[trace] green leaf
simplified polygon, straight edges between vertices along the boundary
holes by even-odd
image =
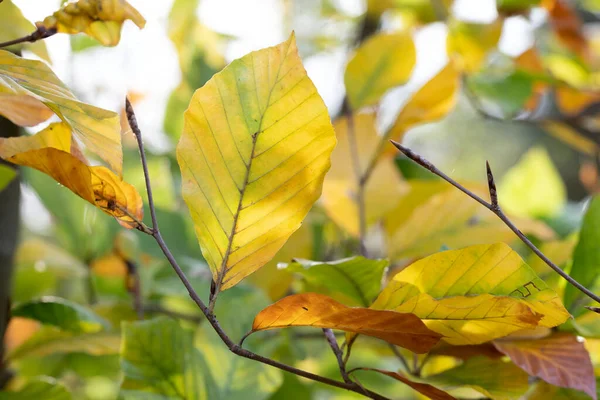
[[[539,5],[541,0],[497,0],[497,9],[506,12],[517,12],[529,10],[531,8]]]
[[[528,387],[528,375],[518,367],[510,362],[506,362],[500,359],[496,360],[492,360],[484,357],[475,357],[469,359],[459,366],[427,378],[424,380],[445,391],[449,391],[456,396],[460,396],[454,390],[466,387],[473,389],[487,397],[497,400],[512,399],[517,399],[527,391]]]
[[[52,244],[49,240],[33,237],[22,242],[18,248],[15,258],[15,264],[18,269],[26,269],[33,268],[39,271],[50,271],[59,278],[74,278],[85,277],[87,269],[85,265],[62,248]]]
[[[41,399],[46,400],[71,400],[72,398],[71,394],[66,387],[52,378],[48,377],[44,377],[28,382],[21,390],[14,392],[0,392],[0,400],[37,400]]]
[[[416,61],[416,48],[409,33],[397,33],[391,34],[381,33],[372,36],[359,47],[347,66],[344,77],[347,95],[350,105],[354,110],[377,103],[387,90],[404,83],[409,79]]]
[[[15,168],[8,166],[9,165],[0,164],[0,191],[1,191],[16,177],[17,173],[15,169]]]
[[[90,333],[75,333],[61,330],[55,327],[49,326],[44,326],[32,336],[32,337],[9,353],[7,357],[9,360],[14,361],[28,357],[42,357],[50,354],[82,352],[94,355],[116,354],[119,350],[120,340],[120,336],[115,333],[106,332]]]
[[[498,107],[504,117],[509,118],[514,116],[523,109],[525,104],[532,94],[534,81],[530,76],[519,71],[511,71],[513,72],[497,75],[499,74],[481,73],[473,76],[468,79],[468,85],[473,94],[482,100],[490,102],[492,106]]]
[[[124,376],[121,386],[121,397],[127,399],[147,398],[152,399],[217,399],[214,395],[214,384],[209,369],[203,356],[193,345],[193,336],[191,331],[183,330],[175,320],[162,317],[145,321],[123,323],[123,339],[121,355],[121,364]]]
[[[573,253],[573,261],[570,275],[581,284],[588,288],[592,288],[597,281],[600,274],[600,196],[594,196],[589,203],[588,209],[584,217],[578,242]],[[587,297],[571,285],[566,285],[564,295],[564,302],[570,312],[579,314],[583,311],[582,307],[586,302]]]
[[[77,304],[61,298],[48,296],[37,300],[21,304],[16,307],[12,310],[12,316],[17,316],[26,318],[36,320],[45,325],[52,325],[71,332],[96,332],[105,329],[109,329],[110,325],[103,319],[90,310],[83,307]]]
[[[557,214],[566,203],[566,188],[559,173],[545,149],[541,147],[534,147],[526,152],[517,164],[513,167],[503,176],[498,185],[499,201],[501,206],[505,212],[516,216],[551,217]]]
[[[384,271],[390,263],[386,260],[370,260],[363,257],[354,257],[340,260],[327,262],[319,262],[300,259],[294,259],[292,263],[278,267],[301,275],[312,288],[319,288],[318,292],[326,294],[345,304],[368,307],[380,292]]]

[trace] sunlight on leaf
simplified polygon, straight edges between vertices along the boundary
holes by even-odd
[[[411,314],[361,308],[348,307],[324,295],[313,293],[306,293],[286,297],[263,310],[255,317],[252,328],[252,332],[295,326],[308,326],[334,329],[376,337],[418,353],[425,353],[439,341],[440,335],[426,328],[420,319]]]
[[[342,301],[346,304],[356,306],[369,307],[380,291],[384,273],[389,263],[387,260],[371,260],[359,256],[335,261],[321,262],[299,259],[294,259],[292,263],[279,267],[302,276],[314,291],[319,289],[336,300]]]
[[[323,195],[321,200],[328,215],[333,221],[353,236],[358,236],[359,232],[358,205],[357,201],[358,179],[352,166],[353,160],[353,145],[347,117],[343,117],[335,120],[334,127],[338,142],[331,156],[331,169],[327,174],[323,187]],[[377,161],[365,186],[365,205],[367,228],[381,220],[395,205],[398,197],[405,193],[407,189],[394,165],[392,153],[382,155]],[[382,138],[378,135],[374,113],[362,113],[353,116],[353,130],[358,152],[358,160],[360,175],[364,175],[374,157],[379,153]],[[383,145],[390,145],[386,141]]]
[[[330,155],[336,141],[326,107],[306,73],[297,52],[294,35],[289,40],[277,46],[251,53],[233,62],[210,80],[207,84],[196,92],[185,115],[186,127],[177,148],[177,157],[182,173],[184,199],[189,207],[203,253],[212,271],[217,287],[217,292],[231,287],[269,261],[299,226],[313,204],[320,195],[323,178],[330,165]]]
[[[72,153],[78,149],[71,143],[71,129],[64,123],[55,123],[33,136],[4,139],[0,139],[0,157],[13,163],[34,168],[47,174],[85,200],[99,208],[106,213],[114,217],[125,226],[133,228],[143,217],[142,199],[133,186],[123,181],[107,168],[100,166],[88,166],[79,152]]]
[[[388,90],[404,83],[409,79],[416,61],[416,49],[410,34],[406,33],[380,33],[370,37],[358,48],[346,67],[344,78],[349,104],[354,110],[377,103]]]
[[[583,343],[576,336],[569,334],[555,334],[545,338],[534,340],[501,340],[494,343],[496,348],[511,358],[511,360],[530,375],[541,378],[547,382],[560,387],[576,389],[583,391],[596,399],[596,381],[590,356]]]
[[[27,96],[41,102],[54,112],[67,124],[72,128],[74,136],[78,138],[89,150],[105,160],[117,175],[121,176],[122,164],[121,138],[118,114],[79,102],[71,92],[58,78],[47,65],[39,61],[23,59],[4,50],[0,50],[0,97],[9,96],[17,96],[16,100],[22,102],[21,97]],[[39,121],[39,115],[35,115],[35,119],[26,125]],[[3,114],[7,109],[1,108]]]
[[[52,325],[68,331],[76,332],[95,332],[109,328],[109,324],[103,319],[90,310],[76,303],[57,297],[52,297],[48,296],[40,299],[20,304],[11,310],[11,315],[32,319],[46,325]]]
[[[590,202],[588,208],[584,217],[578,242],[573,253],[573,262],[570,275],[579,282],[586,287],[592,288],[597,281],[600,273],[600,196],[594,196]],[[570,312],[577,314],[581,313],[583,305],[587,304],[588,300],[586,296],[570,285],[565,287],[564,302]]]
[[[104,46],[114,46],[119,43],[121,34],[121,27],[126,20],[130,20],[136,24],[139,29],[144,28],[146,21],[140,13],[125,0],[77,0],[79,1],[66,3],[62,8],[40,22],[36,23],[37,27],[42,27],[48,30],[55,30],[60,33],[76,34],[77,33],[84,33],[96,39]]]
[[[36,27],[29,21],[25,18],[19,8],[10,0],[3,0],[0,9],[0,25],[2,28],[0,31],[0,42],[3,42],[26,36],[35,31]],[[44,41],[38,41],[33,43],[20,44],[8,47],[6,49],[13,52],[19,51],[23,49],[31,51],[36,55],[46,61],[50,61],[46,45]]]
[[[461,69],[468,73],[472,73],[478,71],[484,63],[490,51],[495,48],[500,38],[504,20],[498,19],[490,24],[470,23],[455,20],[451,20],[448,25],[447,51],[451,58],[456,59]]]
[[[412,96],[403,107],[386,136],[390,139],[401,142],[404,135],[408,130],[419,124],[434,122],[445,117],[454,107],[457,101],[460,87],[459,72],[451,60],[446,66],[416,92]]]
[[[503,176],[498,185],[499,201],[503,210],[509,214],[525,217],[550,217],[556,215],[562,208],[566,201],[566,187],[546,150],[540,147],[534,147],[524,154],[518,163],[514,166]]]
[[[441,252],[417,261],[396,275],[375,301],[371,308],[413,313],[422,319],[429,328],[444,335],[443,340],[453,344],[476,344],[504,336],[522,329],[531,329],[537,326],[553,327],[564,322],[569,316],[557,296],[510,247],[502,243],[491,245],[477,245],[458,250]]]
[[[487,397],[498,400],[502,400],[517,399],[527,391],[528,387],[528,375],[523,371],[512,363],[501,360],[491,360],[484,357],[476,357],[465,361],[462,365],[433,376],[428,377],[424,380],[442,390],[451,391],[465,387],[471,388]]]

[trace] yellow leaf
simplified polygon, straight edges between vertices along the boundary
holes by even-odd
[[[451,60],[444,68],[415,93],[408,101],[399,114],[387,135],[388,138],[400,142],[405,133],[410,129],[419,124],[432,122],[440,119],[447,115],[457,102],[460,85],[460,81],[459,72]]]
[[[555,292],[550,289],[517,254],[505,244],[500,243],[492,245],[477,245],[458,250],[441,252],[417,261],[396,275],[372,305],[373,309],[389,309],[401,312],[411,312],[423,319],[428,327],[444,335],[444,340],[452,344],[477,344],[507,335],[522,329],[532,329],[537,326],[552,327],[563,323],[569,316]]]
[[[358,179],[352,165],[353,156],[352,143],[353,137],[349,132],[347,116],[337,119],[334,125],[338,143],[332,154],[331,170],[327,174],[323,188],[322,202],[327,213],[332,220],[353,236],[358,236],[359,228],[357,195],[358,187]],[[385,214],[393,209],[399,197],[407,190],[394,164],[392,153],[382,155],[376,164],[365,187],[366,221],[368,226],[380,221]],[[353,116],[353,129],[358,158],[359,172],[362,177],[368,168],[370,163],[380,150],[382,138],[378,134],[376,130],[374,113],[361,113]]]
[[[0,31],[0,42],[3,42],[26,36],[34,32],[36,28],[32,23],[25,18],[19,8],[13,4],[12,0],[4,0],[0,8],[0,25],[2,28]],[[31,43],[19,44],[5,48],[11,51],[19,51],[23,49],[31,51],[39,57],[49,62],[50,60],[44,40]]]
[[[42,26],[48,30],[54,29],[58,32],[71,34],[84,33],[96,39],[104,46],[114,46],[118,44],[120,40],[121,27],[126,20],[132,20],[141,30],[145,25],[146,21],[140,13],[125,0],[79,0],[75,2],[67,2],[62,8],[43,20],[43,22],[39,22],[35,25]]]
[[[409,79],[416,61],[416,48],[409,33],[395,33],[391,34],[381,33],[372,36],[359,47],[347,66],[344,77],[347,95],[350,105],[354,110],[377,103],[385,92],[394,87],[403,84]]]
[[[90,150],[106,161],[119,177],[122,169],[122,156],[119,117],[117,113],[101,109],[78,101],[68,88],[63,84],[47,65],[39,61],[23,59],[6,51],[0,50],[0,97],[9,96],[9,99],[15,96],[17,101],[21,101],[22,96],[27,96],[40,101],[59,116],[66,123],[70,126],[75,136]],[[4,114],[6,108],[0,108],[0,113]],[[13,114],[13,118],[17,117]]]
[[[559,108],[562,113],[569,116],[574,116],[578,114],[588,106],[599,101],[600,99],[600,95],[593,92],[584,92],[580,90],[565,86],[560,86],[555,88],[556,101]]]
[[[136,221],[141,221],[143,213],[142,200],[134,187],[123,181],[107,168],[100,166],[88,166],[84,159],[72,154],[74,148],[71,144],[71,130],[66,123],[55,123],[34,136],[0,139],[0,157],[13,163],[34,168],[47,174],[85,200],[98,207],[106,213],[116,218],[123,225],[131,228],[136,226]]]
[[[505,212],[523,217],[550,217],[561,211],[566,201],[566,188],[557,170],[545,149],[541,147],[536,147],[529,150],[514,167],[509,170],[500,181],[498,185],[499,201]]]
[[[418,353],[428,352],[440,339],[440,335],[426,328],[420,319],[411,314],[406,314],[380,310],[373,310],[368,308],[348,307],[324,295],[313,293],[305,293],[286,297],[264,309],[255,317],[252,328],[253,332],[270,329],[283,328],[293,326],[309,326],[336,329],[379,338]]]
[[[496,47],[501,35],[503,24],[503,19],[499,19],[489,24],[470,23],[453,20],[448,24],[447,50],[448,54],[459,62],[460,67],[468,73],[473,73],[478,71],[482,66],[486,59],[489,52]]]
[[[575,149],[590,156],[594,156],[600,148],[600,146],[590,139],[580,134],[574,129],[564,123],[553,121],[547,121],[541,124],[546,132],[560,140]]]
[[[177,149],[177,157],[182,173],[184,198],[190,210],[203,254],[210,267],[218,289],[226,290],[268,262],[299,226],[313,204],[319,197],[324,176],[330,165],[330,155],[336,141],[325,105],[307,74],[298,55],[293,33],[289,40],[277,46],[251,53],[233,62],[195,93],[185,116],[185,128]]]

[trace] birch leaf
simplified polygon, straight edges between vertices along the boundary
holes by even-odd
[[[381,33],[372,36],[359,47],[347,66],[344,77],[348,100],[354,110],[377,103],[386,91],[407,81],[412,73],[416,60],[416,50],[411,36],[407,33],[397,33],[391,34]]]
[[[7,96],[9,100],[13,99],[22,105],[24,96],[34,99],[26,101],[36,109],[42,106],[36,102],[42,103],[59,116],[63,122],[70,126],[74,135],[91,151],[108,163],[115,173],[120,176],[122,169],[122,156],[120,127],[118,114],[89,105],[78,101],[73,94],[58,78],[47,65],[40,61],[24,59],[0,49],[0,98]],[[1,108],[1,114],[14,121],[18,121],[19,111],[14,108]],[[40,116],[36,114],[36,118],[31,121],[20,121],[31,125],[39,122]],[[11,112],[8,116],[5,112]]]
[[[54,123],[36,135],[14,138],[0,139],[0,157],[15,164],[31,167],[47,174],[82,198],[118,220],[121,224],[127,227],[136,227],[137,221],[141,221],[143,215],[142,200],[139,194],[134,187],[123,181],[107,168],[102,166],[89,166],[76,147],[72,146],[71,139],[72,131],[66,123]]]
[[[330,165],[330,155],[336,141],[325,105],[305,71],[297,52],[294,34],[289,40],[276,46],[251,53],[231,63],[194,94],[185,118],[185,128],[177,149],[177,157],[182,173],[184,199],[189,207],[203,254],[211,269],[218,291],[228,289],[268,262],[298,228],[314,202],[319,198],[324,177]]]
[[[440,335],[428,329],[416,315],[382,310],[374,310],[366,308],[348,307],[324,295],[313,293],[306,293],[288,296],[264,309],[255,317],[251,332],[295,326],[309,326],[334,329],[376,337],[418,353],[428,352],[440,339]]]
[[[477,344],[507,335],[522,329],[532,329],[538,326],[553,327],[564,322],[569,316],[558,297],[510,247],[502,243],[472,246],[459,250],[441,252],[417,261],[396,275],[375,301],[371,308],[413,313],[423,320],[429,328],[444,335],[444,340],[452,344]]]

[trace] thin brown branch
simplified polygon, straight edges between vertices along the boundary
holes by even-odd
[[[323,332],[337,360],[341,376],[346,383],[352,383],[352,381],[349,377],[346,371],[345,364],[343,358],[343,353],[340,348],[338,344],[334,334],[332,330],[327,328],[322,328]]]
[[[43,27],[38,27],[34,32],[26,36],[19,38],[0,43],[0,48],[3,48],[22,43],[32,43],[49,37],[57,33],[55,29],[51,29],[49,30]]]
[[[446,181],[491,211],[504,222],[506,226],[512,230],[520,240],[532,250],[541,260],[568,282],[594,301],[600,303],[600,297],[595,294],[571,277],[549,259],[520,231],[504,213],[499,206],[494,207],[493,203],[489,203],[460,184],[451,178],[425,159],[411,150],[394,141],[391,141],[396,148],[413,161],[425,168]],[[490,169],[489,173],[488,182],[491,179],[493,183],[493,176]]]
[[[186,288],[190,297],[197,305],[222,341],[232,353],[239,356],[266,364],[287,372],[312,380],[360,394],[376,400],[389,400],[389,399],[375,392],[363,389],[361,386],[353,382],[344,382],[317,375],[262,356],[245,349],[232,341],[222,328],[214,315],[200,298],[166,244],[161,234],[156,217],[149,175],[141,133],[135,122],[135,116],[131,104],[127,101],[127,112],[129,123],[137,138],[145,179],[149,205],[153,223],[152,233],[146,232],[153,237],[176,273]]]
[[[411,370],[407,361],[403,354],[400,352],[396,346],[388,342],[388,346],[394,354],[399,360],[407,372],[410,372]]]

